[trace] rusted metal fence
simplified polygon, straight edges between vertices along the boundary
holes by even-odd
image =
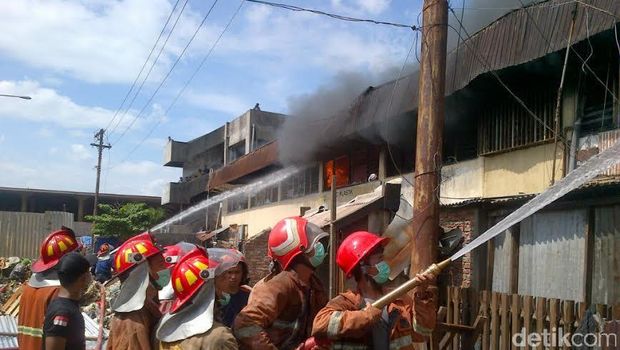
[[[536,349],[548,348],[553,349],[571,349],[570,345],[562,342],[560,338],[567,333],[574,334],[585,319],[587,307],[584,303],[566,300],[482,291],[478,292],[473,290],[454,287],[448,287],[446,298],[447,302],[447,312],[446,319],[447,323],[470,325],[478,315],[486,316],[487,321],[484,325],[481,337],[478,341],[479,349],[485,350],[506,349],[533,349],[528,345],[527,336],[531,334],[548,335],[549,346],[544,346],[543,341]],[[612,306],[598,304],[590,308],[596,316],[595,318],[602,323],[620,318],[620,304]],[[461,335],[456,335],[452,341],[452,350],[464,348]],[[612,349],[620,348],[620,335],[616,333],[617,347],[602,347]],[[596,326],[596,332],[604,328],[604,324]],[[515,334],[516,339],[516,343],[512,340]],[[525,344],[524,348],[518,345]]]

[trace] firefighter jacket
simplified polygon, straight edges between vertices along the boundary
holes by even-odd
[[[239,348],[237,342],[230,329],[219,323],[214,323],[212,327],[207,332],[178,341],[169,343],[165,342],[160,342],[160,350],[236,350]]]
[[[385,308],[379,321],[375,321],[369,311],[365,310],[366,302],[359,292],[348,291],[340,294],[329,302],[318,314],[314,320],[312,335],[317,338],[329,340],[333,349],[392,349],[407,350],[414,349],[414,343],[422,342],[432,333],[436,320],[436,292],[429,288],[424,291],[416,292],[413,301],[409,296],[396,300]]]
[[[327,303],[327,298],[320,280],[314,275],[308,286],[299,278],[296,272],[286,270],[275,275],[271,275],[260,281],[255,285],[250,295],[247,306],[238,314],[234,322],[233,331],[242,349],[262,350],[267,349],[276,350],[295,349],[310,336],[312,321],[317,313]]]
[[[31,286],[27,283],[22,284],[22,292],[20,302],[20,311],[18,317],[18,342],[20,349],[42,349],[43,324],[47,307],[51,301],[58,293],[60,287],[54,286],[36,288]]]
[[[161,316],[159,309],[159,305],[156,298],[157,293],[153,287],[149,286],[147,290],[147,297],[142,308],[138,310],[129,312],[116,312],[113,317],[110,326],[110,333],[107,345],[107,350],[130,350],[157,349],[157,342],[154,336],[154,329]]]

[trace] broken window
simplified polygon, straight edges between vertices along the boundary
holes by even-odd
[[[283,200],[301,197],[318,192],[319,171],[317,166],[312,166],[282,181],[281,186],[281,199]]]
[[[478,126],[478,151],[480,155],[484,155],[511,150],[544,142],[553,139],[555,94],[557,88],[552,88],[546,85],[542,85],[537,88],[531,86],[526,89],[514,89],[515,93],[536,116],[538,120],[531,115],[524,107],[519,104],[515,98],[503,90],[498,90],[497,94],[489,98],[481,110]]]

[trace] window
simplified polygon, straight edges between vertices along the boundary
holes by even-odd
[[[227,203],[228,209],[228,213],[247,209],[248,207],[248,199],[247,195],[242,194],[228,199]]]
[[[237,159],[245,154],[245,141],[241,141],[234,145],[230,146],[229,145],[228,156],[228,163],[229,163]]]
[[[319,172],[317,165],[306,169],[282,181],[281,186],[281,199],[283,200],[296,198],[318,192]]]
[[[478,138],[479,142],[478,151],[480,155],[496,153],[539,143],[553,139],[555,89],[543,85],[537,89],[531,88],[527,90],[522,89],[515,92],[539,119],[538,121],[530,114],[511,96],[502,90],[497,96],[489,99],[489,103],[482,108],[478,126]]]
[[[580,97],[584,106],[581,112],[581,121],[580,132],[582,135],[595,134],[602,132],[611,130],[617,128],[617,116],[614,116],[614,97],[607,93],[606,89],[593,77],[589,75],[585,77]],[[613,91],[615,86],[617,86],[616,81],[610,82],[608,88]],[[605,77],[605,73],[599,75]]]
[[[350,177],[350,164],[349,157],[347,155],[339,157],[335,161],[336,187],[343,187],[349,185]],[[330,160],[324,164],[324,187],[326,190],[331,188],[332,177],[334,166],[334,161]]]
[[[259,191],[253,195],[252,195],[250,199],[251,203],[251,207],[255,207],[277,202],[278,198],[278,189],[277,185],[275,185]]]

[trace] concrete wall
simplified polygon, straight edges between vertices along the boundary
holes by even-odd
[[[490,156],[484,157],[484,197],[497,197],[524,194],[540,193],[549,186],[552,172],[553,152],[554,148],[554,144],[547,144]],[[562,161],[562,152],[558,151],[556,165],[556,179],[561,178],[563,166]]]
[[[463,198],[472,198],[483,197],[484,193],[484,171],[485,157],[480,157],[475,159],[461,162],[442,167],[441,204],[449,204],[463,201]]]

